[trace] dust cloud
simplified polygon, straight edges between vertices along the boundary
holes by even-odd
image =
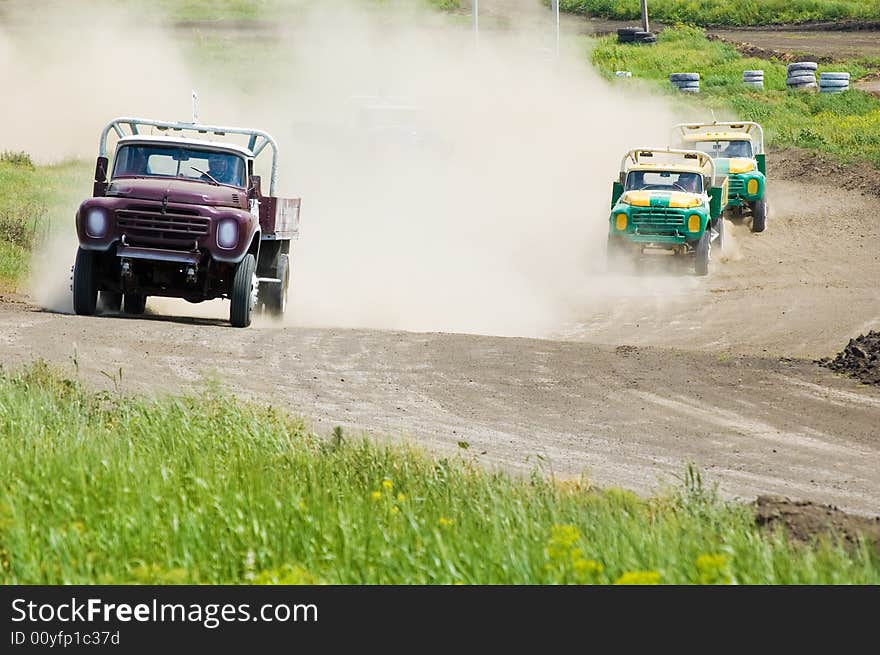
[[[0,135],[8,147],[29,150],[43,159],[73,155],[94,158],[100,127],[117,114],[188,120],[190,89],[198,88],[213,123],[244,123],[273,132],[281,146],[280,195],[302,196],[302,239],[295,244],[288,324],[545,336],[564,323],[622,297],[649,305],[663,300],[668,290],[696,285],[689,277],[646,279],[603,274],[610,189],[624,151],[638,145],[666,145],[670,126],[682,119],[669,105],[645,92],[604,81],[589,67],[582,42],[564,42],[559,61],[547,47],[547,35],[524,20],[510,23],[505,30],[483,31],[477,44],[467,24],[430,12],[385,10],[336,1],[283,12],[264,36],[245,29],[235,38],[235,56],[254,60],[237,94],[234,86],[242,68],[227,72],[221,59],[213,69],[193,65],[194,38],[187,29],[163,27],[104,6],[99,21],[77,12],[77,30],[61,30],[71,17],[54,5],[52,35],[25,47],[12,31],[0,32],[0,61],[21,98]],[[228,303],[217,301],[197,308],[184,302],[151,299],[147,307],[170,314],[227,316]],[[66,290],[74,249],[71,219],[70,254],[61,274]],[[69,135],[62,139],[56,119],[60,112],[68,119]]]

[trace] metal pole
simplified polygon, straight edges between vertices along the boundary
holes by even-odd
[[[479,0],[473,0],[472,5],[472,18],[475,42],[478,42],[479,38]]]
[[[642,27],[643,31],[648,32],[649,30],[648,11],[647,0],[641,0]]]
[[[560,21],[559,4],[559,0],[553,0],[554,9],[555,17],[555,29],[556,51],[556,58],[559,59],[560,49]]]

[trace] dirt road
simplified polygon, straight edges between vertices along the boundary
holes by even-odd
[[[0,300],[0,366],[13,367],[43,358],[96,385],[126,392],[160,394],[202,389],[205,376],[220,380],[230,392],[305,415],[322,434],[338,424],[375,435],[411,438],[437,452],[457,452],[489,465],[524,471],[537,467],[563,475],[585,474],[596,483],[649,491],[680,476],[688,462],[699,464],[708,482],[717,482],[726,495],[748,498],[769,493],[833,504],[855,512],[880,513],[880,388],[861,385],[812,364],[812,358],[832,355],[854,336],[880,326],[880,220],[877,171],[828,171],[790,155],[770,155],[770,216],[766,233],[752,234],[746,225],[727,224],[731,240],[726,252],[716,253],[709,278],[695,278],[688,263],[656,258],[642,276],[607,276],[603,270],[605,216],[584,216],[583,292],[549,330],[516,332],[521,337],[337,329],[309,322],[314,314],[297,306],[295,275],[290,325],[260,324],[246,331],[227,327],[225,302],[196,307],[183,303],[149,301],[153,315],[137,318],[114,316],[86,318],[44,311],[30,301]],[[388,299],[376,311],[406,313],[412,308]],[[411,274],[434,275],[413,264]]]
[[[107,388],[122,368],[122,391],[164,393],[201,389],[203,376],[218,378],[237,395],[278,405],[311,419],[316,430],[327,433],[336,424],[378,435],[407,436],[439,452],[457,452],[459,440],[470,444],[464,454],[487,464],[522,470],[538,467],[564,475],[585,474],[596,483],[618,485],[644,492],[671,481],[692,461],[728,496],[751,497],[761,493],[781,494],[867,513],[880,510],[880,390],[838,376],[813,364],[808,358],[833,354],[850,337],[880,324],[878,199],[857,193],[776,180],[770,189],[774,212],[767,232],[755,236],[745,225],[734,226],[735,248],[727,261],[716,262],[709,278],[695,279],[688,268],[662,266],[623,281],[643,291],[630,297],[609,296],[583,318],[542,339],[261,325],[249,330],[231,329],[220,318],[226,305],[217,304],[218,319],[150,316],[139,319],[110,316],[86,318],[46,312],[28,303],[0,302],[0,363],[12,367],[40,357],[72,370],[75,356],[81,378]],[[656,288],[655,300],[645,302],[644,286]],[[183,303],[172,308],[183,313],[191,307]]]

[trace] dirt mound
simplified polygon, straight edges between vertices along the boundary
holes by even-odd
[[[848,544],[855,545],[860,536],[874,543],[880,552],[880,517],[867,517],[849,514],[831,505],[822,505],[804,501],[794,501],[784,497],[764,495],[757,498],[754,504],[756,523],[771,532],[782,527],[790,540],[807,544],[820,536],[842,537]]]
[[[838,188],[859,192],[865,195],[880,197],[880,171],[868,162],[855,162],[846,164],[834,161],[829,154],[793,147],[770,152],[767,159],[768,175],[771,180],[775,178],[793,180],[812,185],[831,185]]]
[[[846,373],[861,380],[864,384],[880,385],[880,331],[871,331],[867,334],[851,339],[845,348],[835,358],[820,360],[819,363],[835,371]]]
[[[805,59],[805,53],[801,52],[789,52],[778,50],[773,48],[763,47],[750,42],[731,39],[715,33],[706,33],[707,39],[718,41],[734,46],[738,53],[745,57],[750,57],[771,60],[771,59],[783,62],[793,62]],[[809,54],[808,57],[813,61],[820,63],[829,63],[834,60],[831,56],[825,55]]]

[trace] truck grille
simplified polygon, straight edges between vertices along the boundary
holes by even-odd
[[[650,207],[652,208],[637,209],[632,212],[632,220],[633,224],[641,234],[673,234],[680,228],[684,229],[685,221],[684,213],[679,210],[660,207]]]
[[[151,243],[190,244],[199,237],[209,233],[209,219],[199,216],[197,211],[178,208],[168,208],[163,215],[159,207],[143,206],[116,211],[117,226],[131,242],[143,241]]]
[[[732,177],[728,177],[729,191],[729,196],[732,196],[744,194],[746,190],[746,183],[744,178]]]

